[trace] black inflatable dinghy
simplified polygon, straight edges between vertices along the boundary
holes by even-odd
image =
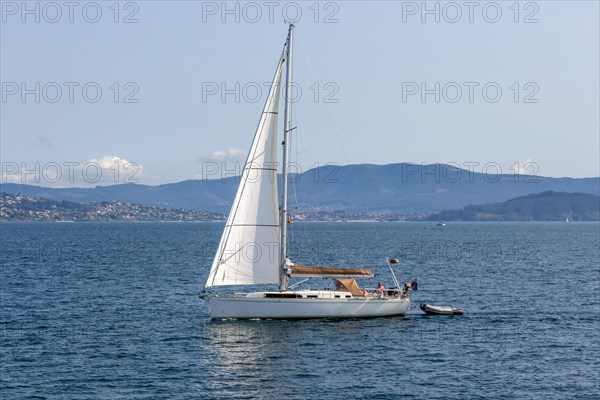
[[[460,308],[444,306],[438,306],[426,304],[421,304],[420,307],[422,311],[429,315],[464,315],[464,309]]]

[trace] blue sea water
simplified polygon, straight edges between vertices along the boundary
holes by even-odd
[[[293,260],[324,265],[371,267],[379,275],[376,280],[387,278],[383,256],[401,257],[398,273],[406,281],[417,275],[420,289],[412,294],[413,307],[405,317],[347,320],[268,321],[209,321],[206,303],[199,298],[223,225],[206,223],[2,223],[0,264],[0,394],[2,399],[40,398],[61,399],[125,398],[129,399],[282,398],[373,398],[458,399],[483,398],[507,399],[600,398],[600,224],[592,223],[479,223],[449,223],[445,228],[429,223],[294,223],[290,250]],[[465,307],[464,317],[426,317],[418,308],[419,302]]]

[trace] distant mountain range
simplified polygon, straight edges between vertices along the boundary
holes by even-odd
[[[477,205],[469,205],[459,210],[444,211],[428,216],[426,220],[457,221],[579,221],[600,221],[600,197],[592,194],[576,193],[569,193],[548,191],[519,197],[500,203]]]
[[[299,212],[338,211],[367,214],[372,212],[398,214],[432,213],[450,209],[457,209],[469,204],[484,204],[500,202],[520,196],[547,191],[588,193],[600,196],[600,178],[562,178],[517,176],[510,174],[499,175],[474,172],[442,164],[424,165],[401,163],[400,164],[378,165],[365,164],[341,166],[323,166],[290,177],[295,183],[291,185],[291,204],[298,207]],[[192,180],[154,186],[135,184],[123,184],[90,188],[53,188],[22,184],[0,184],[0,192],[13,194],[20,193],[33,197],[40,197],[58,201],[68,201],[82,203],[115,201],[167,208],[178,208],[228,214],[240,177],[229,177],[224,179]]]

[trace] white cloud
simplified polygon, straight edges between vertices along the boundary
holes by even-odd
[[[135,162],[113,155],[114,156],[104,156],[97,159],[93,158],[81,166],[82,176],[86,181],[93,181],[97,179],[94,174],[101,174],[101,178],[97,183],[105,184],[134,183],[138,183],[143,172],[143,166]],[[92,177],[85,169],[92,169]]]
[[[3,172],[1,177],[2,181],[1,183],[25,183],[27,182],[22,182],[21,174],[17,172],[12,172],[12,169],[10,173],[8,173],[3,171]],[[3,170],[4,170],[4,164],[3,166]]]
[[[12,162],[2,163],[2,183],[15,183],[39,185],[49,187],[87,187],[101,185],[107,185],[127,183],[139,183],[143,170],[143,166],[124,158],[113,155],[90,159],[86,161],[63,161],[35,162],[24,162],[18,163]]]
[[[215,151],[210,155],[201,157],[197,160],[201,163],[201,172],[193,174],[193,179],[198,179],[202,180],[209,179],[221,179],[233,176],[240,176],[246,159],[246,152],[242,150],[234,148],[230,148],[226,150],[219,150]]]
[[[123,168],[129,165],[137,165],[141,171],[143,168],[142,166],[136,163],[120,157],[116,156],[104,156],[98,159],[90,159],[87,163],[94,163],[98,164],[101,168],[106,169],[113,169],[117,167]]]
[[[246,157],[246,152],[243,150],[232,148],[225,150],[218,150],[214,152],[209,156],[201,157],[199,161],[206,161],[229,162],[244,162]]]
[[[536,173],[538,169],[537,163],[531,159],[526,159],[526,160],[518,162],[514,164],[510,167],[509,171],[513,171],[513,173],[521,175],[530,175]]]

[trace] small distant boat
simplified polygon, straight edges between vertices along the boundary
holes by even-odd
[[[437,222],[437,226],[444,226],[447,224],[443,223],[445,222],[439,221]]]
[[[568,222],[566,223],[570,222],[569,218],[567,216],[565,222]]]
[[[445,306],[438,306],[426,304],[419,304],[422,311],[429,315],[464,315],[464,309],[460,308]]]

